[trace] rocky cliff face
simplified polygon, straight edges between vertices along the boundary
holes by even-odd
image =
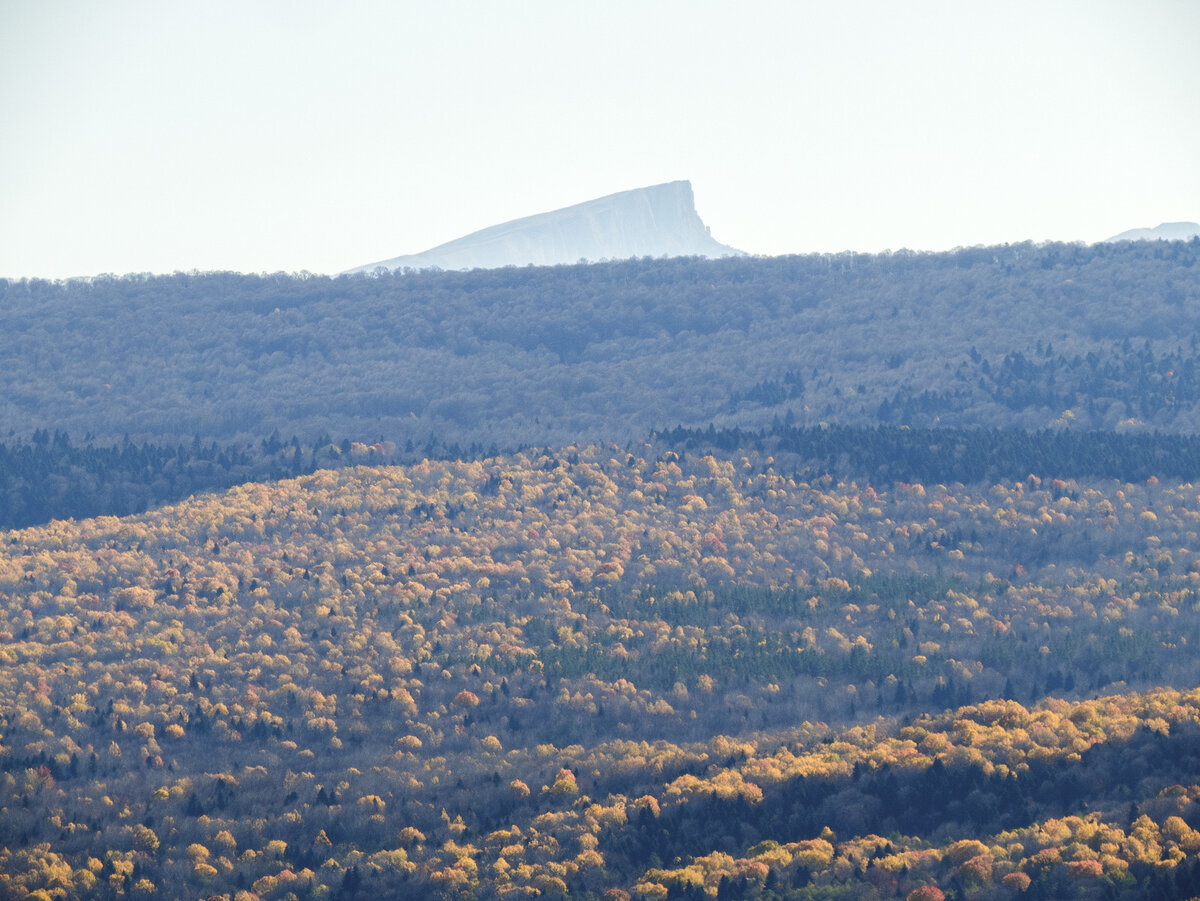
[[[1136,228],[1106,239],[1105,243],[1128,240],[1187,240],[1200,234],[1200,224],[1192,222],[1163,223],[1153,228]]]
[[[391,270],[402,268],[424,269],[435,267],[448,270],[501,267],[511,265],[549,265],[639,257],[740,255],[740,251],[715,241],[695,210],[692,187],[688,181],[675,182],[617,193],[573,206],[496,225],[417,254],[403,256],[355,268],[350,272],[369,272],[381,267]]]

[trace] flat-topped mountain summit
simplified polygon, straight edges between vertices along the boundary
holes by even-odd
[[[742,252],[716,241],[695,210],[693,190],[689,181],[683,180],[621,192],[546,213],[538,214],[492,226],[417,254],[402,256],[354,268],[350,272],[371,272],[380,267],[390,270],[408,268],[453,270],[531,265],[552,265],[639,257],[688,256],[720,257],[738,255]]]

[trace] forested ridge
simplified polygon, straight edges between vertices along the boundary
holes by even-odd
[[[275,431],[310,445],[321,432],[362,442],[494,444],[510,448],[591,438],[623,441],[676,425],[760,428],[790,413],[798,425],[891,423],[928,426],[1110,429],[1119,427],[1194,432],[1200,423],[1195,336],[1200,325],[1199,240],[1095,245],[1028,244],[928,253],[814,255],[770,258],[640,260],[579,266],[336,277],[200,273],[51,282],[0,281],[0,414],[0,435],[23,441],[42,428],[114,443],[128,435],[136,442],[256,442]]]

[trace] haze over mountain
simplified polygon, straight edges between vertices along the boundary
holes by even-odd
[[[638,257],[691,256],[716,257],[742,255],[740,251],[716,241],[695,210],[691,182],[682,180],[621,192],[546,213],[534,215],[492,226],[417,254],[406,255],[354,268],[350,272],[371,272],[380,267],[392,270],[407,268],[458,270],[478,268],[498,268],[510,265],[551,265]]]
[[[1153,228],[1137,228],[1126,231],[1107,239],[1104,243],[1128,240],[1187,240],[1200,234],[1200,224],[1193,222],[1170,222],[1161,224]]]

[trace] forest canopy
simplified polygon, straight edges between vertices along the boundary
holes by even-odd
[[[676,425],[760,428],[788,415],[798,425],[830,424],[1102,429],[1145,428],[1189,433],[1200,426],[1200,373],[1194,361],[1200,322],[1200,240],[1093,245],[1025,244],[931,253],[813,255],[769,258],[637,260],[593,265],[337,277],[198,273],[66,281],[0,281],[0,422],[0,435],[23,441],[42,428],[100,441],[256,442],[275,431],[311,444],[321,432],[358,441],[473,443],[506,447],[596,439],[623,441]]]
[[[1192,899],[1200,891],[1200,283],[1198,241],[1099,245],[1027,244],[940,253],[655,260],[561,267],[336,277],[199,273],[0,285],[0,542],[0,898],[321,901],[375,897],[496,898],[1006,901],[1017,898]]]
[[[13,532],[0,550],[0,835],[0,888],[9,896],[202,898],[248,890],[261,897],[629,897],[902,898],[925,889],[983,899],[1020,887],[1050,898],[1102,893],[1165,897],[1194,878],[1200,841],[1200,664],[1191,649],[1200,638],[1198,490],[1186,483],[1027,479],[988,486],[803,482],[778,471],[766,455],[703,456],[599,446],[398,467],[357,467],[237,488],[136,517],[107,517]]]

